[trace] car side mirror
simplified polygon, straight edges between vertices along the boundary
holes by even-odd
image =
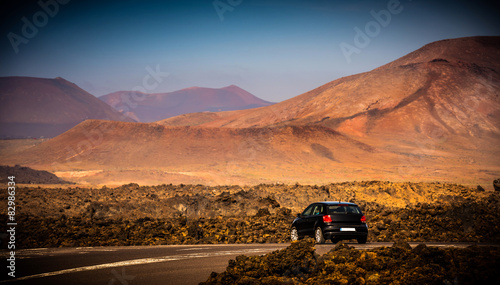
[[[296,216],[299,218],[303,217],[302,216],[301,213],[298,213]]]

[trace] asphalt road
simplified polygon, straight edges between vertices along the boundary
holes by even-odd
[[[234,244],[232,245],[194,245],[160,246],[99,247],[71,248],[56,248],[21,250],[16,251],[16,279],[9,277],[5,271],[7,252],[2,251],[2,274],[0,283],[5,284],[111,284],[121,285],[144,284],[195,284],[207,280],[211,272],[221,272],[225,270],[229,260],[239,255],[260,255],[284,248],[290,244]],[[370,243],[363,245],[349,244],[361,249],[370,249],[383,246],[391,246],[393,243]],[[333,248],[334,244],[329,243],[322,245],[316,245],[316,252],[321,255]],[[471,245],[464,243],[427,243],[428,246],[446,246],[465,247]],[[410,245],[416,246],[417,242]]]

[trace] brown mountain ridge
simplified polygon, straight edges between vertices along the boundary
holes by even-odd
[[[59,77],[54,79],[27,77],[0,77],[0,138],[50,137],[54,137],[66,131],[87,119],[100,119],[118,121],[133,121],[131,118],[125,117],[94,96],[81,89],[77,85]]]
[[[272,105],[273,103],[265,101],[234,85],[231,85],[223,88],[212,88],[192,87],[172,92],[147,94],[136,91],[120,91],[112,93],[99,97],[102,100],[114,108],[139,122],[153,122],[184,114],[198,112],[210,112],[248,109]]]
[[[160,183],[253,184],[264,182],[306,183],[313,184],[351,180],[438,181],[475,185],[479,184],[488,189],[500,171],[499,158],[500,118],[500,37],[472,37],[435,42],[388,64],[371,71],[338,79],[294,98],[267,107],[237,111],[187,114],[148,124],[93,121],[84,122],[63,135],[18,154],[6,161],[59,172],[65,179],[78,174],[74,181],[93,183]]]

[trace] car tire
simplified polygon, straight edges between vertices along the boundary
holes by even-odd
[[[300,238],[298,234],[298,232],[296,228],[297,227],[292,227],[290,234],[291,241],[298,241]]]
[[[365,236],[366,237],[358,238],[357,240],[359,244],[365,244],[367,241],[367,237]]]
[[[325,239],[323,235],[323,233],[321,227],[317,227],[315,231],[315,237],[316,243],[320,244],[324,244],[325,243]]]

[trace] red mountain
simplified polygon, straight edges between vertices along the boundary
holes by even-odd
[[[480,125],[486,131],[498,131],[500,111],[498,104],[498,83],[500,79],[500,37],[473,37],[439,41],[427,45],[397,60],[371,71],[338,79],[301,95],[265,108],[234,112],[216,113],[202,125],[213,127],[242,127],[321,124],[335,129],[339,128],[354,135],[364,136],[380,128],[386,134],[388,130],[406,133],[413,130],[425,127],[426,122],[448,132],[469,133],[468,129],[471,119]],[[192,120],[202,114],[191,114],[167,120],[162,124],[169,125],[171,121],[178,125],[189,125],[189,122],[182,124],[182,118]]]
[[[435,42],[388,64],[368,72],[341,78],[286,101],[262,108],[224,112],[187,114],[148,124],[93,121],[84,122],[62,135],[32,148],[2,158],[6,164],[20,164],[47,170],[60,171],[66,180],[76,176],[75,181],[95,183],[114,183],[133,182],[140,179],[140,183],[258,184],[264,182],[306,183],[311,184],[354,180],[433,181],[451,182],[492,188],[492,181],[498,178],[500,147],[500,37],[472,37]]]
[[[88,119],[99,119],[121,121],[133,121],[114,110],[94,96],[88,93],[73,83],[61,78],[50,79],[26,77],[0,77],[0,138],[47,137],[54,137],[66,131],[81,122]]]
[[[233,112],[223,112],[200,118],[201,114],[190,114],[172,118],[159,122],[165,125],[185,126],[200,122],[197,126],[242,128],[251,127],[273,127],[287,125],[319,125],[327,127],[375,147],[403,155],[402,161],[413,161],[413,170],[429,163],[434,163],[443,156],[463,161],[485,173],[492,172],[488,168],[500,169],[498,161],[500,138],[500,37],[470,37],[433,42],[399,59],[371,71],[338,79],[301,95],[265,108]]]
[[[210,112],[236,110],[241,110],[266,106],[273,104],[273,103],[262,100],[248,92],[234,85],[231,85],[220,89],[210,88],[193,87],[167,93],[161,93],[147,94],[136,91],[120,91],[112,93],[99,97],[102,100],[119,111],[140,122],[152,122],[187,113],[202,112]]]

